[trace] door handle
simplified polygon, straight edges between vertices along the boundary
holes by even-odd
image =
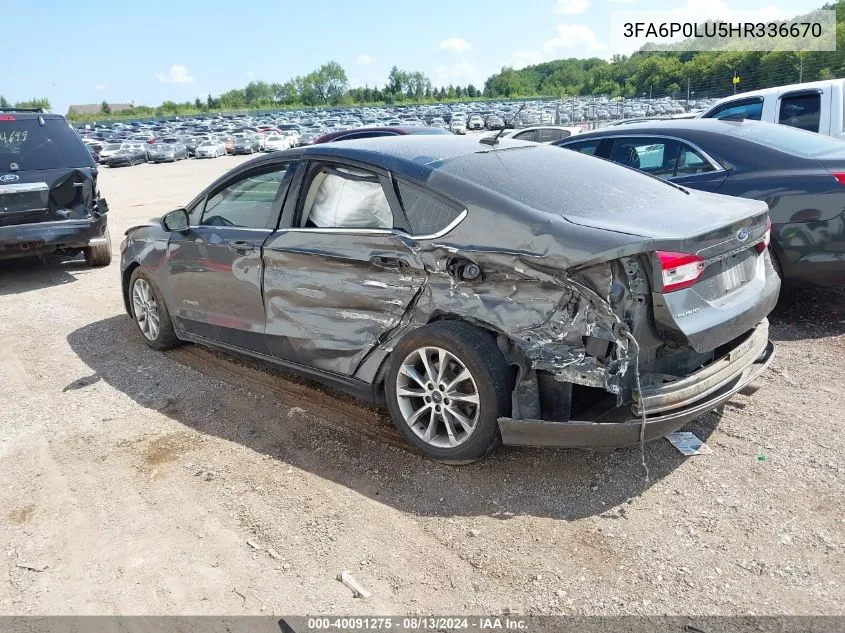
[[[398,269],[407,265],[403,259],[396,257],[374,256],[370,258],[370,263],[381,268]]]
[[[254,250],[255,246],[252,242],[246,241],[233,241],[229,242],[228,246],[230,250],[241,253],[250,251]]]

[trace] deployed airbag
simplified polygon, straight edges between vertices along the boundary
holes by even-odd
[[[365,228],[393,228],[392,213],[380,183],[361,179],[352,173],[348,179],[338,170],[326,174],[318,189],[309,219],[315,226],[323,228],[344,228],[348,227]]]

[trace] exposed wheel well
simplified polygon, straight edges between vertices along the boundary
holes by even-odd
[[[141,265],[137,262],[133,262],[122,272],[122,291],[126,313],[132,316],[129,295],[129,284],[133,271]]]
[[[443,313],[432,316],[424,325],[427,325],[441,321],[459,321],[477,329],[486,332],[495,340],[502,334],[493,328],[486,325],[474,322],[457,315],[449,313]],[[385,378],[392,354],[392,353],[386,355],[382,361],[373,384],[373,395],[376,403],[385,403]],[[516,370],[514,370],[514,375],[516,374]]]

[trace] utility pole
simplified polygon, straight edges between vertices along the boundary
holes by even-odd
[[[803,54],[804,53],[800,52],[798,53],[799,57],[799,77],[798,82],[802,84],[803,78]]]
[[[650,83],[649,94],[649,99],[651,102],[652,98],[652,86]]]
[[[686,106],[686,110],[689,111],[690,91],[690,80],[688,77],[687,84],[687,89]]]

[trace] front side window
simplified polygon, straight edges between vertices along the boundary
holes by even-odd
[[[441,231],[457,218],[460,213],[461,209],[437,195],[426,191],[422,188],[397,180],[397,192],[411,228],[413,235],[430,235]]]
[[[276,199],[287,171],[287,165],[274,167],[272,171],[250,174],[212,195],[206,203],[200,224],[204,226],[220,226],[246,228],[275,228],[276,220]]]
[[[761,120],[762,117],[763,99],[754,99],[752,100],[732,101],[724,104],[707,114],[705,118],[744,120]]]
[[[813,132],[819,132],[821,101],[821,95],[817,93],[785,96],[781,99],[778,122],[785,125]]]
[[[378,176],[366,171],[348,167],[322,166],[313,175],[302,206],[300,226],[307,228],[372,228],[389,229],[393,228],[393,214]]]

